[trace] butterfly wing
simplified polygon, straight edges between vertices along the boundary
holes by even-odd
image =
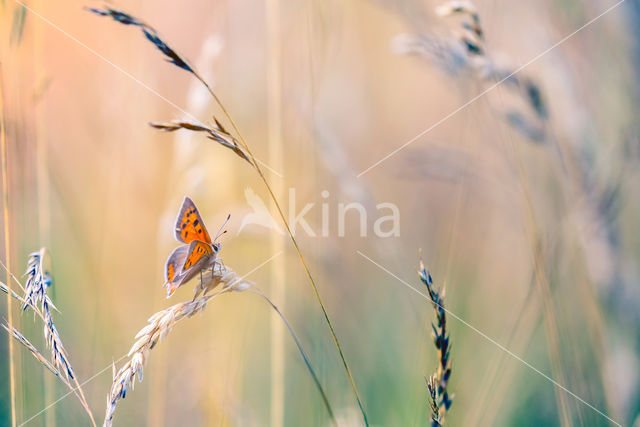
[[[182,272],[182,268],[185,262],[188,253],[189,245],[183,245],[176,248],[171,254],[167,260],[165,267],[165,283],[167,284],[171,282]]]
[[[185,272],[195,266],[205,258],[214,253],[211,245],[198,240],[195,240],[190,243],[187,255],[183,266],[181,270]]]
[[[174,232],[176,239],[183,243],[188,244],[196,240],[207,243],[211,243],[211,239],[206,229],[203,221],[194,203],[189,197],[185,197],[178,215]]]
[[[184,256],[184,262],[181,266],[179,272],[167,286],[168,295],[171,296],[177,288],[191,279],[201,271],[209,266],[209,262],[213,254],[215,259],[214,251],[210,244],[198,240],[194,240],[187,246],[182,246],[187,249]]]

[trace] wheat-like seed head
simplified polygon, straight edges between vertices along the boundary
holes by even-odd
[[[107,427],[112,425],[113,418],[118,400],[125,398],[128,390],[134,388],[136,375],[141,382],[143,378],[143,369],[150,351],[167,336],[177,322],[185,318],[189,318],[204,311],[210,299],[227,292],[240,292],[252,287],[253,283],[245,280],[233,271],[227,268],[203,271],[202,281],[196,286],[194,298],[190,301],[177,304],[153,314],[149,319],[147,325],[136,334],[136,341],[128,352],[129,361],[114,374],[112,387],[107,398],[107,405],[104,426]],[[212,295],[207,293],[221,285],[221,289]]]
[[[26,310],[29,306],[33,307],[36,306],[46,298],[46,290],[51,284],[51,279],[48,273],[44,271],[44,261],[46,252],[46,248],[41,248],[40,251],[31,253],[29,256],[28,264],[26,273],[27,277],[27,282],[24,290],[25,294],[24,299],[26,301],[23,305],[23,310]],[[50,307],[55,309],[52,303]]]
[[[11,290],[4,284],[0,282],[0,290],[9,293],[15,298],[22,303],[23,310],[31,309],[44,323],[44,336],[47,347],[51,350],[51,361],[47,360],[36,348],[33,344],[16,329],[9,325],[2,325],[11,335],[30,351],[35,358],[46,368],[56,375],[71,391],[77,397],[90,418],[91,424],[95,427],[95,422],[81,387],[75,375],[66,352],[53,321],[52,310],[57,310],[47,293],[47,289],[51,284],[51,278],[42,265],[47,250],[43,247],[40,251],[30,254],[27,270],[27,283],[23,289],[25,294],[23,298]]]
[[[189,72],[200,81],[219,106],[231,125],[238,140],[224,129],[220,122],[214,117],[217,128],[215,133],[211,128],[204,129],[200,124],[184,122],[180,125],[176,124],[158,124],[161,129],[172,131],[180,128],[208,132],[210,138],[231,149],[251,164],[257,172],[265,185],[273,201],[298,254],[310,284],[314,291],[317,300],[322,309],[324,316],[345,369],[366,425],[368,426],[367,417],[352,374],[342,350],[339,341],[322,300],[312,275],[300,250],[281,207],[259,164],[260,163],[254,156],[231,116],[224,105],[204,78],[181,57],[156,35],[155,30],[129,14],[121,11],[106,7],[102,9],[87,8],[91,12],[104,16],[109,16],[124,25],[132,25],[141,28],[146,37],[160,50],[168,57],[171,62]],[[230,283],[226,283],[222,291],[243,290],[247,288],[246,282],[236,280]],[[110,425],[117,398],[108,403],[106,425]],[[333,416],[323,391],[321,389],[329,413]],[[203,289],[203,296],[194,298],[206,298],[207,289]],[[316,383],[321,390],[320,384],[316,378]],[[219,136],[220,132],[227,135]],[[310,364],[307,364],[311,371]],[[109,408],[112,406],[111,413]]]
[[[30,308],[34,308],[40,305],[40,311],[44,324],[43,332],[46,344],[51,351],[51,360],[54,366],[68,378],[74,379],[74,372],[64,347],[54,323],[51,311],[56,308],[48,295],[46,290],[51,283],[51,279],[48,273],[43,269],[44,258],[46,251],[44,247],[38,252],[31,253],[28,263],[27,272],[27,283],[25,287],[23,310]]]

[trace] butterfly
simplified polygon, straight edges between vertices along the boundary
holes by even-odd
[[[178,215],[174,231],[175,239],[185,244],[176,248],[168,258],[165,267],[165,286],[169,297],[173,294],[175,290],[193,278],[199,273],[210,268],[214,270],[216,266],[222,265],[218,255],[221,249],[220,243],[216,243],[217,238],[222,234],[219,230],[213,242],[194,203],[189,197],[185,197]],[[231,217],[229,215],[220,229],[221,230]]]

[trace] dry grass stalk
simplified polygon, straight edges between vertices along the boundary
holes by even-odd
[[[254,167],[258,173],[275,205],[302,264],[315,296],[322,310],[324,318],[330,330],[334,342],[346,372],[352,389],[363,417],[364,422],[368,427],[368,419],[354,379],[343,352],[332,323],[320,296],[319,291],[304,257],[292,232],[282,209],[257,160],[243,137],[234,121],[224,105],[210,86],[199,73],[163,41],[157,35],[156,31],[136,18],[122,11],[106,7],[102,9],[87,8],[87,10],[102,16],[108,16],[116,21],[125,25],[133,25],[141,28],[146,37],[175,65],[189,72],[201,82],[221,109],[232,127],[243,149],[250,159]]]
[[[504,83],[519,95],[530,110],[529,114],[513,107],[507,110],[504,116],[509,125],[533,142],[547,142],[547,137],[545,129],[548,116],[548,109],[540,88],[531,78],[518,74],[512,69],[496,63],[488,54],[484,42],[484,32],[476,7],[470,1],[449,1],[436,8],[437,15],[444,17],[456,15],[462,17],[463,21],[460,27],[454,31],[454,38],[450,40],[427,33],[414,35],[402,34],[395,38],[395,45],[399,53],[417,55],[437,64],[454,76],[468,71],[486,84]]]
[[[125,25],[131,25],[139,27],[147,39],[152,43],[166,56],[168,61],[185,70],[193,73],[193,69],[172,49],[164,42],[159,37],[155,29],[134,17],[120,10],[105,7],[104,9],[90,8],[85,9],[91,12],[103,16],[107,16],[112,18],[118,22]]]
[[[46,289],[51,283],[51,279],[43,267],[43,260],[46,252],[43,247],[39,252],[30,253],[27,271],[27,283],[24,288],[25,296],[21,297],[9,289],[5,284],[1,284],[0,289],[22,302],[23,310],[32,309],[44,323],[43,329],[45,342],[51,353],[49,361],[15,328],[11,324],[3,325],[6,330],[32,353],[34,357],[57,376],[77,397],[90,418],[92,425],[96,425],[90,408],[75,374],[66,351],[53,321],[52,310],[57,310],[47,294]]]
[[[449,337],[446,327],[446,313],[444,305],[445,291],[444,287],[438,290],[434,284],[431,275],[425,268],[421,259],[418,273],[420,280],[424,283],[436,314],[436,323],[432,323],[433,339],[438,355],[438,366],[434,374],[427,379],[427,388],[429,393],[431,414],[432,427],[444,425],[446,412],[450,409],[452,403],[453,395],[450,396],[447,388],[451,373],[450,349],[451,349]]]
[[[26,301],[19,295],[2,282],[0,282],[0,291],[5,292],[3,293],[9,294],[14,298],[24,303],[26,303]]]
[[[24,4],[17,4],[14,9],[12,25],[10,39],[10,44],[17,46],[21,43],[24,31],[27,12],[26,8]]]
[[[203,278],[196,290],[194,298],[190,301],[177,304],[153,314],[148,321],[148,325],[141,329],[136,336],[137,341],[133,345],[128,353],[129,361],[115,373],[115,366],[113,383],[107,399],[107,405],[104,426],[111,426],[118,400],[125,398],[128,390],[134,388],[136,374],[141,382],[143,378],[143,369],[150,351],[161,341],[166,337],[177,322],[185,318],[189,318],[203,311],[211,299],[226,292],[244,290],[254,284],[243,279],[230,269],[219,269],[214,273],[210,270],[203,272]],[[207,293],[222,283],[223,289],[208,296]]]
[[[317,388],[321,395],[324,404],[329,414],[331,421],[334,426],[338,425],[327,397],[316,374],[311,365],[310,361],[297,337],[294,332],[291,326],[279,309],[270,298],[269,298],[257,287],[252,287],[249,291],[256,294],[264,299],[274,310],[284,323],[303,358],[309,372]]]
[[[68,381],[60,376],[59,371],[37,350],[34,345],[29,342],[18,330],[13,327],[11,327],[7,324],[2,324],[2,327],[8,332],[32,353],[33,356],[45,367],[55,375],[60,377],[63,382],[68,385]]]
[[[281,68],[282,58],[281,9],[281,0],[266,0],[265,5],[265,27],[267,64],[266,75],[267,104],[266,108],[267,118],[267,142],[269,164],[277,170],[282,170],[284,166],[284,146],[282,112],[282,75]],[[285,379],[285,332],[281,322],[284,318],[278,319],[279,310],[274,307],[275,313],[271,316],[270,325],[271,362],[270,367],[271,386],[270,395],[270,424],[274,426],[280,426],[284,424],[286,384]],[[282,305],[286,304],[286,264],[284,259],[278,257],[270,264],[270,290],[275,299]],[[270,248],[273,254],[284,252],[286,240],[282,233],[271,230],[270,235]],[[285,180],[278,180],[272,184],[275,196],[281,197],[285,190]]]
[[[518,94],[530,110],[526,112],[516,109],[507,110],[505,117],[509,125],[533,142],[549,142],[553,144],[564,173],[566,170],[564,157],[557,141],[547,135],[546,129],[549,116],[548,107],[538,85],[531,79],[520,73],[521,68],[514,70],[495,63],[487,53],[484,45],[483,32],[481,26],[473,38],[472,23],[480,23],[474,6],[459,7],[459,2],[448,2],[437,10],[441,16],[459,14],[467,19],[462,25],[472,37],[462,37],[458,33],[456,46],[461,53],[458,57],[458,68],[453,71],[468,70],[491,88],[503,83]],[[561,384],[565,384],[563,371],[559,355],[557,327],[553,311],[547,275],[548,267],[540,260],[537,239],[537,226],[530,191],[526,184],[524,168],[521,159],[517,158],[518,173],[527,209],[527,223],[531,247],[534,254],[536,284],[540,290],[543,302],[545,333],[549,349],[553,377]],[[565,394],[556,389],[555,393],[559,404],[560,420],[563,425],[570,425],[570,410]],[[430,59],[440,59],[437,52],[431,52],[428,44],[421,52]],[[426,40],[438,39],[432,36],[424,36]],[[512,149],[517,152],[518,148],[515,144]],[[409,53],[417,53],[416,49]]]
[[[58,370],[45,358],[37,350],[17,329],[5,322],[6,323],[1,326],[23,345],[48,369],[57,376],[59,376]],[[28,302],[2,282],[0,282],[0,290],[21,302],[24,306],[28,305]]]
[[[119,400],[125,398],[129,390],[134,388],[135,376],[142,382],[143,376],[143,369],[150,351],[167,336],[177,322],[203,312],[210,300],[224,293],[250,290],[264,298],[282,319],[294,340],[317,387],[320,392],[331,419],[335,423],[333,412],[323,389],[298,339],[288,322],[273,302],[252,282],[247,281],[232,270],[223,267],[216,269],[203,271],[201,280],[194,290],[194,296],[192,300],[174,305],[156,313],[150,317],[146,326],[137,333],[135,342],[128,353],[129,361],[116,372],[114,367],[113,383],[107,399],[107,403],[104,426],[107,427],[112,425],[116,407]],[[220,286],[222,288],[214,293],[209,293]]]
[[[43,262],[45,254],[45,250],[43,247],[39,252],[35,252],[30,255],[27,271],[27,283],[25,287],[25,292],[23,310],[30,308],[37,307],[40,303],[40,312],[44,325],[44,336],[47,347],[51,350],[51,359],[54,365],[69,379],[75,379],[75,375],[64,347],[54,323],[51,311],[56,308],[46,292],[47,287],[51,285],[51,279],[48,273],[43,270]]]
[[[213,128],[194,121],[186,120],[173,120],[167,123],[161,122],[151,122],[148,124],[154,128],[168,132],[172,132],[181,129],[197,132],[205,132],[208,138],[217,142],[225,147],[229,148],[246,161],[253,166],[252,162],[242,147],[240,147],[237,141],[222,125],[214,116],[215,125]]]
[[[8,157],[8,147],[6,139],[6,126],[4,104],[4,92],[1,63],[0,65],[0,149],[2,176],[3,210],[4,236],[4,244],[5,256],[7,267],[11,265],[10,224],[9,212]],[[16,423],[16,386],[15,369],[16,371],[14,356],[13,340],[9,337],[8,348],[9,358],[8,362],[9,368],[9,375],[11,426],[15,427]],[[7,323],[11,328],[13,325],[13,317],[11,299],[11,293],[7,291]],[[10,276],[9,269],[7,268],[6,282],[8,287],[10,281]]]

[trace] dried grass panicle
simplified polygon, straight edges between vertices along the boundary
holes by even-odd
[[[189,318],[203,311],[211,299],[223,293],[235,291],[243,291],[253,286],[253,283],[245,280],[233,271],[227,268],[203,272],[203,280],[196,288],[194,298],[190,301],[177,304],[153,314],[148,320],[148,324],[137,333],[135,342],[128,353],[129,361],[114,374],[113,383],[107,399],[107,403],[104,426],[111,426],[118,400],[125,398],[129,390],[134,388],[136,375],[141,383],[143,379],[143,369],[150,351],[167,336],[177,322],[185,318]],[[208,293],[222,284],[222,289],[212,294]]]
[[[200,81],[221,109],[234,131],[236,136],[241,144],[241,149],[238,147],[232,148],[237,154],[246,159],[248,158],[260,177],[268,191],[285,226],[302,264],[331,333],[335,345],[348,377],[352,389],[363,417],[364,423],[368,426],[367,416],[353,377],[328,314],[309,268],[301,252],[282,209],[257,160],[253,154],[228,111],[206,80],[198,73],[196,69],[189,66],[176,52],[172,50],[161,39],[149,37],[149,27],[141,21],[134,17],[121,11],[106,7],[102,9],[87,9],[92,12],[104,16],[110,16],[115,20],[126,25],[134,25],[142,28],[148,38],[166,55],[178,66],[190,72],[194,77]],[[214,118],[218,127],[223,129],[218,120]],[[224,145],[227,145],[214,137],[213,139]],[[171,124],[166,130],[173,130]],[[221,138],[226,142],[226,138]]]
[[[193,73],[193,70],[182,57],[181,57],[160,38],[155,29],[136,18],[122,11],[105,6],[103,9],[93,8],[84,8],[87,10],[98,15],[110,17],[121,24],[127,25],[131,25],[139,27],[147,39],[151,42],[167,57],[168,61],[181,68],[189,72]]]
[[[195,70],[179,55],[162,40],[158,35],[155,29],[137,18],[123,11],[111,8],[106,6],[102,9],[90,8],[85,9],[101,16],[107,16],[124,25],[132,25],[140,28],[147,39],[153,43],[169,60],[173,64],[191,73],[199,80],[210,90],[209,86]],[[231,135],[218,120],[214,116],[215,126],[210,127],[194,121],[186,120],[174,120],[168,123],[156,122],[151,122],[150,125],[154,128],[170,132],[180,129],[208,133],[207,137],[232,150],[239,156],[255,167],[254,163],[245,149],[241,147],[236,138]]]
[[[23,311],[27,309],[30,306],[35,306],[47,299],[46,288],[51,285],[51,278],[49,274],[44,271],[43,265],[45,253],[45,249],[43,248],[38,252],[34,252],[30,254],[26,273],[27,277],[27,282],[24,289],[25,293],[23,307]],[[49,299],[48,304],[51,308],[55,308]]]
[[[96,424],[81,387],[75,375],[67,354],[53,321],[52,310],[56,308],[47,293],[47,289],[51,284],[51,278],[44,268],[44,260],[47,249],[43,248],[39,251],[30,254],[27,270],[27,282],[24,288],[24,297],[19,296],[5,285],[0,282],[0,290],[8,293],[10,291],[12,296],[22,303],[23,310],[30,309],[44,322],[44,338],[47,346],[51,352],[51,359],[47,360],[30,341],[25,338],[19,331],[10,325],[2,325],[11,335],[30,351],[35,358],[46,368],[56,375],[72,392],[77,397],[90,418],[92,426]]]
[[[427,387],[429,394],[429,403],[431,410],[431,414],[432,426],[440,426],[444,424],[445,414],[451,407],[453,396],[449,394],[447,387],[452,372],[450,356],[450,352],[451,348],[449,336],[446,328],[447,322],[444,304],[445,290],[436,288],[431,277],[430,273],[426,270],[422,261],[420,261],[420,267],[418,272],[420,279],[425,285],[436,315],[436,322],[432,324],[433,340],[437,350],[439,363],[435,373],[427,379]]]
[[[181,129],[197,132],[203,132],[207,133],[207,138],[213,140],[230,149],[246,161],[252,166],[254,166],[252,161],[243,148],[239,145],[237,140],[228,132],[218,120],[214,116],[215,126],[210,127],[195,121],[187,120],[173,120],[167,123],[163,122],[150,122],[149,125],[156,129],[162,130],[168,132],[172,132]]]
[[[333,424],[336,425],[333,410],[306,353],[288,321],[273,302],[252,282],[247,281],[228,268],[224,267],[204,272],[201,280],[194,290],[193,300],[175,305],[154,314],[149,318],[147,326],[141,329],[135,336],[136,340],[128,353],[129,361],[121,368],[117,372],[114,365],[113,383],[108,397],[104,425],[106,427],[111,426],[118,400],[125,398],[129,390],[134,388],[136,375],[139,381],[143,381],[143,369],[146,363],[150,351],[169,334],[175,324],[182,319],[191,317],[203,311],[211,299],[224,293],[250,290],[264,299],[276,312],[281,318],[291,335],[321,396]],[[219,287],[222,288],[214,293],[208,293]]]
[[[27,283],[25,287],[25,292],[23,310],[40,306],[40,314],[44,323],[44,336],[47,347],[51,350],[51,359],[55,367],[68,378],[75,379],[74,372],[64,347],[54,323],[51,311],[56,308],[50,298],[47,294],[46,289],[51,283],[51,277],[43,268],[45,252],[45,247],[38,252],[31,253],[28,263],[27,273]]]
[[[398,53],[416,55],[424,58],[438,65],[448,73],[455,76],[471,73],[486,84],[494,84],[502,81],[521,98],[531,112],[525,113],[516,108],[509,108],[505,113],[505,118],[510,125],[533,142],[545,142],[547,138],[545,127],[545,123],[549,116],[548,108],[539,85],[529,77],[515,74],[515,70],[495,62],[487,52],[484,39],[484,32],[478,11],[471,1],[447,1],[436,9],[436,15],[443,17],[455,15],[462,17],[463,22],[454,32],[454,37],[450,39],[430,33],[424,33],[415,35],[403,34],[396,37],[394,44]]]
[[[449,1],[436,8],[436,14],[443,17],[456,14],[460,14],[470,18],[470,22],[464,22],[462,25],[463,29],[470,34],[463,34],[463,37],[468,37],[472,45],[468,46],[470,53],[480,54],[484,49],[481,45],[483,42],[484,32],[480,23],[480,18],[475,5],[469,1]]]
[[[496,64],[486,53],[484,42],[484,33],[476,7],[470,1],[450,1],[437,8],[436,12],[441,16],[447,16],[457,14],[467,17],[468,21],[462,22],[462,31],[457,33],[458,38],[465,46],[469,55],[478,59],[470,62],[485,80],[492,81],[504,81],[515,89],[519,90],[525,101],[535,113],[538,119],[545,121],[548,117],[548,111],[539,87],[534,81],[527,77],[516,76],[513,70]],[[510,112],[513,117],[515,112]],[[515,127],[518,123],[512,123]],[[522,122],[528,126],[532,125]],[[526,129],[525,127],[519,129]]]

